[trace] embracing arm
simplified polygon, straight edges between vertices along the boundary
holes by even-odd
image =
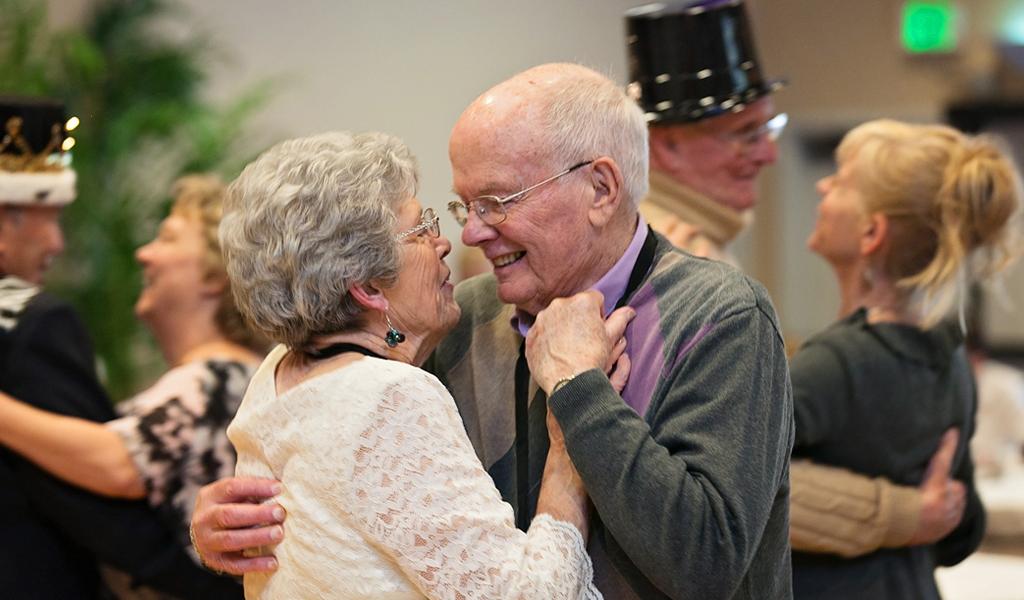
[[[891,548],[932,543],[948,535],[959,522],[963,511],[965,490],[964,485],[951,479],[950,472],[958,437],[956,431],[949,431],[930,462],[926,476],[919,487],[900,486],[882,477],[873,478],[843,469],[802,460],[791,465],[791,543],[796,550],[854,557],[873,552],[883,547]],[[797,448],[811,446],[826,439],[845,426],[848,392],[853,385],[835,385],[848,376],[842,361],[830,346],[812,341],[793,356],[790,365],[793,389]]]
[[[65,416],[39,409],[0,392],[0,443],[20,454],[58,478],[92,492],[112,497],[136,499],[145,497],[145,489],[142,477],[118,434],[102,424],[80,418]]]
[[[227,598],[239,595],[239,586],[233,581],[204,571],[196,565],[153,511],[141,502],[103,498],[61,482],[26,461],[19,460],[13,465],[21,489],[36,514],[93,555],[99,561],[128,573],[136,584],[151,586],[165,592],[188,598]],[[59,304],[47,310],[34,327],[25,331],[27,341],[16,356],[6,364],[8,387],[3,391],[43,409],[101,419],[113,417],[109,401],[95,377],[90,347],[83,327],[69,307]]]

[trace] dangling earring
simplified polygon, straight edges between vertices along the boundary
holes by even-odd
[[[394,348],[406,339],[405,335],[394,327],[386,311],[384,314],[388,330],[385,336],[385,342],[390,348]]]

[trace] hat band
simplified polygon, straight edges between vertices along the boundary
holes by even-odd
[[[32,206],[64,206],[75,199],[75,188],[76,176],[74,170],[66,169],[59,172],[16,173],[0,171],[0,204],[5,205]]]

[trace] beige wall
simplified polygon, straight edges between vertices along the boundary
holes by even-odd
[[[972,0],[959,2],[968,11],[962,28],[960,51],[948,56],[908,56],[900,49],[898,19],[901,0],[755,0],[752,9],[763,59],[770,72],[787,76],[790,86],[777,94],[777,106],[791,115],[790,126],[780,143],[780,162],[765,174],[756,225],[741,245],[740,256],[751,271],[768,286],[789,336],[799,340],[834,319],[837,299],[831,274],[821,261],[807,252],[803,243],[813,226],[817,197],[813,189],[814,180],[828,173],[829,164],[806,159],[800,139],[805,135],[839,133],[864,120],[885,116],[921,122],[941,119],[948,102],[991,94],[1001,87],[1019,87],[1020,82],[1006,77],[991,39],[1014,2],[1006,0]]]
[[[385,130],[403,138],[420,158],[423,175],[421,201],[442,212],[451,194],[446,149],[448,132],[463,107],[486,87],[525,67],[548,61],[575,60],[604,70],[619,82],[625,79],[622,12],[638,0],[380,0],[369,2],[353,0],[183,0],[193,18],[220,49],[209,94],[220,99],[261,78],[279,75],[284,83],[274,101],[258,119],[267,140],[332,129]],[[800,139],[809,132],[839,132],[865,119],[886,116],[917,120],[939,119],[947,100],[985,92],[996,86],[994,53],[988,40],[1013,0],[960,0],[969,11],[961,51],[951,57],[906,57],[898,45],[898,0],[749,0],[766,71],[789,78],[789,87],[777,95],[778,107],[791,113],[790,128],[781,141],[781,162],[766,172],[757,224],[739,243],[739,253],[747,268],[769,287],[789,334],[799,338],[829,322],[836,308],[829,271],[802,247],[814,219],[813,181],[828,170],[828,163],[810,163],[802,157]],[[50,0],[58,22],[72,21],[86,0]],[[441,226],[452,237],[458,231],[446,212]]]

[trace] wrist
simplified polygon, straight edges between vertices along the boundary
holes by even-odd
[[[554,395],[558,391],[563,387],[568,384],[575,379],[578,375],[578,373],[557,380],[551,387],[548,396]]]

